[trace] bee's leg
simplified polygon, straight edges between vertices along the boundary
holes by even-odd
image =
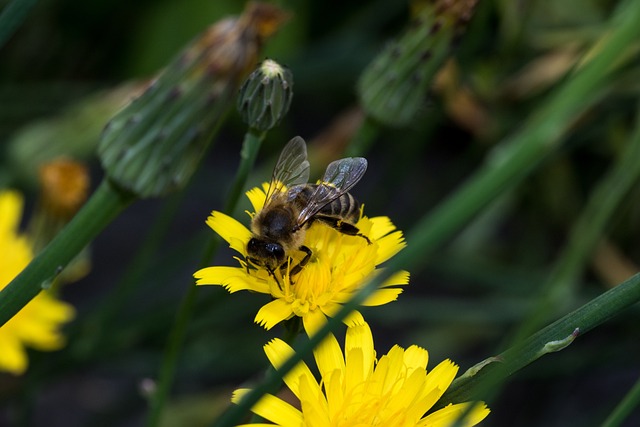
[[[290,270],[290,276],[297,275],[302,269],[309,261],[311,257],[312,253],[312,251],[307,247],[303,245],[298,249],[301,251],[305,252],[305,255],[301,261]]]
[[[275,274],[275,272],[273,269],[267,268],[267,270],[270,276],[273,277],[274,280],[278,286],[278,287],[282,292],[283,288],[280,282]]]
[[[259,261],[255,258],[251,257],[245,257],[246,274],[250,274],[250,269],[256,270],[260,265]]]
[[[246,272],[249,276],[250,272],[249,264],[255,264],[254,259],[250,257],[245,257],[245,260]]]
[[[314,219],[322,222],[340,232],[347,235],[354,236],[358,236],[364,238],[368,244],[372,244],[369,238],[360,232],[360,230],[356,226],[341,219],[337,217],[320,215],[316,215]]]
[[[268,273],[275,281],[278,286],[281,290],[283,289],[276,275],[275,274],[275,270],[272,269],[266,266],[263,266],[260,264],[258,259],[250,257],[245,257],[246,265],[246,270],[247,274],[250,274],[250,264],[253,269],[257,269],[256,266],[259,266],[265,269]]]

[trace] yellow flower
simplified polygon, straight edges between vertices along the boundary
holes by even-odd
[[[340,427],[371,426],[400,427],[417,426],[442,427],[452,425],[471,403],[450,404],[439,410],[425,415],[447,389],[456,375],[458,368],[450,359],[443,361],[430,371],[426,370],[429,355],[426,350],[414,345],[405,350],[397,345],[377,361],[371,332],[368,325],[364,324],[347,328],[344,355],[334,335],[330,335],[313,353],[321,378],[318,383],[309,367],[301,362],[284,377],[285,384],[300,401],[300,409],[268,393],[252,408],[253,412],[278,426]],[[274,339],[265,346],[265,353],[276,370],[293,354],[293,349],[280,339]],[[484,402],[477,402],[460,425],[473,426],[480,422],[490,413]],[[235,391],[232,400],[236,404],[249,389],[240,389]]]
[[[28,361],[25,346],[45,351],[56,350],[64,345],[64,339],[59,330],[60,325],[74,317],[74,310],[72,306],[58,300],[48,292],[41,292],[11,319],[0,328],[0,370],[8,371],[19,375],[27,369]],[[11,191],[2,191],[0,197],[0,289],[4,288],[29,263],[33,256],[31,247],[25,236],[20,236],[17,232],[22,211],[22,198],[18,193]]]
[[[333,316],[376,271],[376,267],[393,256],[405,246],[404,238],[387,217],[361,218],[357,224],[360,231],[370,239],[371,245],[360,236],[349,236],[318,222],[313,223],[306,233],[304,243],[314,254],[297,276],[289,277],[288,270],[299,263],[305,253],[288,254],[293,258],[286,272],[275,271],[276,280],[266,269],[246,268],[247,244],[252,235],[250,230],[234,219],[215,210],[207,221],[208,225],[228,243],[230,247],[243,256],[235,258],[240,262],[238,267],[217,266],[204,268],[194,274],[198,285],[222,285],[231,293],[244,290],[268,294],[274,299],[262,307],[256,315],[255,322],[268,329],[283,321],[299,315],[307,333],[311,334],[326,322],[326,316]],[[381,305],[395,300],[403,290],[393,285],[407,285],[410,275],[402,270],[391,277],[365,301],[364,305],[373,306]],[[263,207],[266,197],[267,183],[261,188],[255,188],[246,193],[256,213]],[[358,311],[353,311],[345,321],[347,325],[362,324],[364,320]]]

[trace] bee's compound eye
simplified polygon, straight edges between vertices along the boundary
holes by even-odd
[[[283,248],[280,244],[276,243],[269,243],[266,245],[266,249],[275,259],[279,260],[283,260],[285,256],[285,253]]]
[[[248,243],[247,246],[247,252],[250,254],[255,254],[257,250],[258,246],[258,242],[255,238],[251,238]]]

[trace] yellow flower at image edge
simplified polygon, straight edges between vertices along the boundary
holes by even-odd
[[[18,374],[24,373],[28,365],[28,360],[25,347],[46,351],[58,349],[64,345],[64,339],[59,330],[61,324],[73,318],[74,310],[72,306],[58,300],[48,292],[41,292],[11,319],[0,328],[0,370]],[[18,234],[18,230],[22,209],[22,198],[18,193],[11,191],[1,191],[0,199],[0,289],[4,288],[31,260],[33,256],[31,246],[25,237]]]
[[[316,222],[306,231],[304,243],[312,252],[312,256],[301,272],[293,277],[276,270],[277,281],[264,269],[247,268],[245,259],[247,255],[247,244],[251,237],[251,231],[235,219],[214,210],[206,223],[229,244],[231,248],[241,254],[238,267],[218,266],[204,268],[194,274],[198,285],[222,285],[231,293],[243,290],[253,291],[270,295],[274,299],[262,307],[254,320],[268,330],[280,322],[296,316],[301,317],[306,333],[311,334],[326,322],[326,316],[333,316],[376,271],[376,267],[393,256],[406,246],[403,237],[387,217],[361,218],[357,224],[358,230],[370,239],[371,245],[363,237],[346,235],[324,224]],[[394,286],[408,284],[409,273],[402,271],[393,275],[386,281],[363,303],[367,306],[377,306],[396,300],[402,289]],[[261,209],[265,202],[267,183],[261,188],[255,188],[246,193],[256,213]],[[353,311],[344,322],[348,325],[363,324],[364,320],[359,311]],[[298,264],[305,254],[300,251],[294,251],[292,265]]]
[[[426,415],[427,411],[438,401],[455,377],[458,367],[449,360],[443,361],[430,371],[426,370],[429,355],[426,350],[414,345],[405,350],[397,345],[377,361],[372,335],[368,325],[364,324],[347,328],[344,355],[334,335],[330,335],[313,353],[321,378],[319,382],[306,364],[300,363],[284,377],[284,382],[301,403],[299,409],[273,395],[267,394],[252,408],[252,412],[276,425],[285,427],[304,426],[314,427],[357,426],[407,427],[412,426],[439,427],[450,426],[465,412],[470,404],[475,404],[462,421],[462,426],[473,426],[483,420],[490,412],[483,402],[472,403],[450,404],[441,409]],[[276,369],[293,355],[293,349],[280,339],[274,339],[265,346],[265,352],[271,363]],[[232,401],[237,404],[249,389],[235,390]]]

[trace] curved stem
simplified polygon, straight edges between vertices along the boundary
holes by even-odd
[[[561,350],[571,343],[574,338],[591,330],[613,317],[640,300],[640,274],[636,274],[631,278],[541,330],[497,356],[494,363],[485,366],[474,375],[464,376],[456,380],[436,405],[440,407],[452,402],[461,402],[473,399],[479,395],[484,395],[503,379],[548,353]]]
[[[632,388],[605,421],[603,422],[602,427],[618,427],[631,413],[635,409],[640,405],[640,378]]]
[[[118,188],[107,179],[105,179],[84,206],[56,237],[43,249],[19,275],[0,292],[0,327],[12,317],[43,289],[47,288],[67,264],[85,247],[135,199],[133,195]]]
[[[640,17],[640,2],[625,2],[623,10],[611,22],[612,33],[608,33],[595,56],[566,81],[523,127],[520,131],[504,142],[485,166],[480,170],[458,191],[436,208],[434,212],[424,217],[407,238],[408,247],[386,263],[380,274],[371,280],[326,323],[315,335],[295,346],[293,356],[281,365],[278,371],[245,395],[238,404],[229,408],[213,425],[220,427],[235,425],[265,393],[305,357],[353,310],[357,308],[372,292],[397,270],[417,268],[424,264],[424,258],[429,256],[445,241],[452,236],[465,225],[500,193],[522,181],[544,158],[558,149],[563,136],[574,119],[598,100],[612,70],[611,64],[616,63],[622,49],[640,35],[640,26],[636,25]],[[631,302],[640,299],[640,287],[637,286],[624,296],[625,304],[608,307],[615,313]],[[573,333],[573,329],[561,336],[555,335],[545,343],[566,338]],[[593,306],[594,311],[591,326],[596,326],[598,306]],[[610,316],[613,312],[603,311],[601,315]],[[620,285],[618,292],[629,287]],[[580,318],[580,329],[584,319]],[[607,320],[600,317],[600,322]]]
[[[151,397],[149,415],[146,422],[147,427],[158,426],[162,412],[174,380],[176,367],[196,299],[197,286],[192,282],[181,302],[169,335],[168,341],[162,359],[157,388]],[[232,212],[237,204],[250,172],[255,162],[260,147],[266,133],[250,130],[245,136],[241,152],[241,161],[224,207],[226,212]],[[201,268],[206,267],[217,249],[219,240],[213,235],[204,251],[199,266]]]
[[[123,275],[116,283],[110,293],[105,296],[104,302],[88,315],[86,319],[75,331],[75,338],[70,334],[70,344],[74,346],[75,353],[81,357],[86,357],[100,351],[100,344],[111,331],[108,331],[108,327],[125,301],[134,293],[153,260],[157,250],[166,234],[170,224],[176,213],[185,194],[184,190],[169,196],[133,257]]]
[[[511,342],[517,342],[527,337],[543,324],[550,315],[564,307],[572,300],[578,277],[593,251],[601,239],[608,223],[625,196],[638,181],[640,174],[640,115],[636,122],[636,129],[616,162],[602,179],[592,193],[586,206],[572,228],[570,238],[546,282],[540,287],[538,301],[533,307],[528,317],[517,329]]]
[[[0,49],[6,43],[24,21],[33,7],[37,4],[38,0],[14,0],[4,7],[0,16]]]

